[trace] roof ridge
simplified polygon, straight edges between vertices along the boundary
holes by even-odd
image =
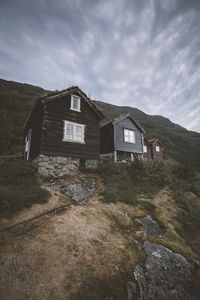
[[[108,119],[103,122],[102,121],[101,127],[102,127],[110,123],[112,123],[122,120],[123,118],[130,117],[132,120],[143,133],[145,133],[145,132],[144,128],[140,125],[139,121],[136,120],[131,112],[126,112],[128,113],[124,113],[115,117],[115,118],[110,119],[110,120]]]
[[[77,86],[71,86],[67,88],[62,90],[57,90],[43,93],[39,98],[40,100],[41,98],[41,100],[46,98],[50,96],[58,95],[68,91],[68,90],[78,88],[76,89],[82,90]],[[83,93],[86,95],[84,92]]]

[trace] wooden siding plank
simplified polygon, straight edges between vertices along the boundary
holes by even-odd
[[[100,138],[99,119],[98,117],[83,99],[81,99],[81,112],[77,112],[70,109],[70,94],[55,101],[49,103],[45,105],[45,115],[43,124],[42,135],[41,153],[47,155],[66,156],[86,158],[95,158],[99,157],[100,151]],[[85,130],[85,143],[83,144],[63,141],[64,123],[64,119],[69,121],[86,125]]]
[[[116,138],[115,146],[115,150],[120,151],[136,153],[143,153],[143,146],[142,137],[142,133],[129,117],[125,118],[126,119],[121,120],[114,125]],[[128,143],[124,141],[124,128],[132,130],[135,132],[135,143]]]

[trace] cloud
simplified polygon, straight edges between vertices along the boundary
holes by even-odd
[[[196,0],[168,0],[164,1],[156,0],[104,0],[98,1],[84,0],[37,0],[29,2],[22,0],[2,0],[0,4],[0,66],[1,76],[6,79],[32,83],[48,89],[62,89],[70,85],[78,85],[86,92],[90,92],[93,98],[99,99],[116,104],[136,107],[147,113],[163,115],[185,127],[192,130],[200,131],[200,84],[200,57],[199,53],[200,43],[199,29],[200,23],[200,2]]]

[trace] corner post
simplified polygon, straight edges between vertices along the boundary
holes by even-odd
[[[114,154],[114,161],[116,164],[117,160],[117,151],[115,149]]]
[[[134,157],[132,152],[131,154],[131,162],[135,161],[134,160]]]

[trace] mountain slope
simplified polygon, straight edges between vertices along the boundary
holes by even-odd
[[[135,118],[139,121],[145,130],[145,136],[150,138],[154,138],[158,137],[163,144],[165,148],[165,152],[166,156],[181,162],[187,164],[200,168],[200,159],[199,161],[200,153],[200,133],[189,131],[177,124],[172,123],[170,120],[164,117],[156,115],[148,115],[136,108],[129,107],[125,106],[119,106],[113,105],[99,101],[94,102],[102,109],[104,113],[107,118],[112,118],[120,114],[124,113],[131,112]]]
[[[148,115],[136,108],[124,106],[117,106],[96,100],[95,102],[103,112],[106,118],[111,118],[122,113],[131,112],[144,128],[147,136],[151,138],[158,137],[164,145],[166,156],[189,165],[196,167],[200,169],[200,162],[199,158],[200,154],[200,133],[189,131],[178,125],[173,123],[168,119],[161,116],[156,116]],[[39,87],[27,84],[24,84],[0,79],[0,154],[7,154],[22,151],[22,147],[23,125],[38,96],[46,92],[45,90]]]
[[[10,154],[22,151],[22,145],[23,127],[24,123],[36,100],[38,96],[45,92],[45,90],[39,87],[34,86],[26,84],[23,84],[11,81],[1,80],[0,78],[0,142],[0,154]]]

